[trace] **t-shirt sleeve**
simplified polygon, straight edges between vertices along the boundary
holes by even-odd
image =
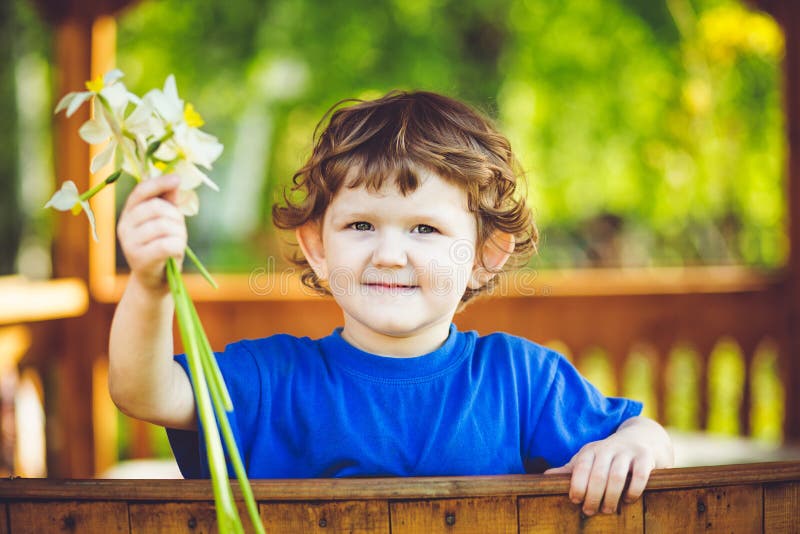
[[[528,447],[528,459],[542,459],[551,467],[557,467],[565,464],[587,443],[604,439],[613,433],[624,421],[641,413],[642,403],[630,399],[604,396],[564,358],[552,353],[557,358],[551,369],[552,376],[547,387],[539,392],[540,397],[544,396]]]
[[[224,352],[214,354],[229,392],[233,406],[233,412],[228,413],[228,419],[242,458],[247,469],[250,447],[248,429],[252,429],[257,418],[262,385],[258,366],[252,354],[242,342],[227,346]],[[198,412],[198,431],[191,431],[166,428],[168,439],[179,468],[184,478],[210,478],[210,473],[208,468],[206,448]],[[178,354],[174,358],[192,380],[186,355]],[[229,473],[233,473],[232,464],[228,463]]]

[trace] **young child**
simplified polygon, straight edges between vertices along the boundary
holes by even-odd
[[[517,187],[518,173],[509,143],[486,119],[460,102],[435,94],[393,92],[379,99],[336,109],[318,138],[308,163],[295,174],[293,190],[272,213],[277,227],[294,231],[302,253],[293,259],[304,268],[303,283],[333,297],[342,310],[344,325],[320,340],[282,335],[233,343],[216,356],[234,402],[232,425],[250,478],[509,474],[531,472],[572,473],[570,496],[588,514],[615,511],[621,498],[628,502],[640,497],[652,469],[672,465],[671,443],[661,425],[640,416],[640,402],[603,396],[560,355],[525,339],[502,333],[480,336],[473,332],[459,332],[451,322],[456,311],[489,287],[508,261],[524,261],[535,250],[537,235],[529,210]],[[115,402],[125,414],[167,427],[180,468],[186,477],[208,476],[185,356],[172,357],[172,303],[163,271],[167,257],[181,258],[186,244],[185,222],[174,204],[179,180],[172,175],[141,182],[130,195],[119,222],[118,236],[131,270],[130,281],[116,311],[110,339],[110,391]]]

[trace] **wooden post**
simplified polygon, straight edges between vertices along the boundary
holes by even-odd
[[[788,287],[784,297],[788,299],[787,310],[788,354],[783,354],[781,371],[786,393],[785,404],[784,439],[788,442],[800,442],[800,32],[800,4],[792,0],[758,0],[753,3],[773,16],[782,27],[785,38],[784,81],[784,111],[788,144],[787,172],[788,226],[790,249],[788,271]]]
[[[87,313],[80,317],[63,321],[57,325],[48,368],[46,405],[48,426],[48,475],[55,477],[92,477],[95,473],[93,406],[93,367],[96,360],[104,356],[107,343],[107,320],[102,310],[93,299]],[[95,0],[90,2],[51,0],[34,0],[44,17],[53,25],[55,68],[55,101],[68,92],[84,90],[84,83],[113,67],[115,51],[115,28],[112,13],[133,2],[126,0]],[[89,106],[85,105],[68,119],[62,112],[54,118],[55,144],[55,168],[58,181],[73,180],[81,192],[90,188],[90,147],[78,136],[78,129],[90,116]],[[76,217],[69,213],[57,213],[53,258],[55,277],[75,277],[89,283],[91,234],[86,217],[81,214]]]
[[[48,475],[58,477],[89,477],[93,475],[94,457],[93,449],[91,359],[87,344],[92,306],[87,315],[61,322],[53,349],[46,397],[48,432]],[[85,81],[91,78],[92,23],[90,17],[72,17],[58,23],[54,28],[56,96],[83,89]],[[82,123],[89,119],[89,109],[85,106],[68,119],[63,113],[55,116],[55,164],[58,181],[72,179],[81,191],[89,188],[89,146],[78,137],[78,130]],[[84,216],[77,217],[67,212],[58,213],[54,244],[54,276],[59,277],[74,277],[88,281],[88,244],[90,237],[88,222]]]
[[[779,20],[783,26],[786,39],[785,74],[785,102],[789,152],[788,157],[788,184],[790,257],[789,266],[790,272],[789,311],[790,354],[785,359],[788,365],[785,370],[786,400],[785,437],[787,441],[800,441],[800,32],[800,4],[792,1],[781,2],[782,16]]]

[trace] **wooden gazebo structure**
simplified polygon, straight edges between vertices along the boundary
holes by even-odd
[[[789,148],[788,168],[789,230],[791,249],[788,267],[779,273],[765,275],[736,267],[628,271],[610,270],[525,274],[522,279],[511,279],[504,296],[476,303],[455,318],[461,329],[502,330],[541,341],[562,340],[575,356],[592,347],[601,347],[609,355],[613,371],[620,378],[631,347],[644,343],[655,353],[657,414],[663,421],[666,384],[663,379],[669,351],[678,341],[692,344],[701,357],[700,384],[707,383],[708,358],[717,341],[727,336],[739,343],[748,369],[760,342],[770,339],[779,347],[782,377],[786,392],[784,434],[787,441],[800,441],[800,334],[800,270],[800,36],[800,7],[794,1],[760,0],[757,6],[771,13],[785,30],[785,102]],[[113,224],[99,224],[100,243],[91,241],[86,219],[59,213],[55,236],[54,265],[56,280],[40,288],[44,295],[57,284],[65,299],[46,299],[51,312],[36,309],[37,299],[20,298],[16,309],[0,311],[1,322],[35,325],[30,361],[57,378],[48,411],[52,419],[49,471],[53,476],[91,476],[106,466],[98,448],[105,437],[95,434],[92,416],[106,386],[97,382],[97,364],[106,360],[108,326],[126,277],[116,273]],[[232,340],[281,332],[315,336],[327,335],[341,320],[333,301],[305,296],[296,283],[281,294],[253,289],[271,285],[268,273],[259,278],[216,274],[221,286],[217,292],[190,276],[189,284],[215,349]],[[39,0],[35,1],[54,30],[56,91],[59,95],[82,87],[83,82],[114,67],[115,33],[114,14],[132,2],[128,0],[61,1]],[[102,176],[88,176],[90,149],[76,133],[89,114],[85,106],[69,119],[60,114],[55,117],[56,176],[72,178],[83,191]],[[110,222],[115,218],[112,195],[106,191],[93,200],[98,219]],[[746,373],[739,425],[744,435],[749,435],[751,381]],[[700,392],[700,426],[704,429],[707,416],[707,394]],[[70,318],[31,324],[32,319],[71,316]],[[26,316],[26,305],[35,308]]]
[[[501,330],[539,340],[561,339],[576,355],[596,345],[605,349],[619,378],[633,344],[646,343],[654,350],[658,417],[664,417],[666,355],[677,342],[692,343],[702,358],[700,384],[707,383],[708,357],[718,340],[727,336],[739,343],[748,370],[759,345],[766,339],[777,344],[785,393],[784,438],[789,442],[800,442],[800,4],[792,0],[752,0],[757,7],[771,14],[783,27],[786,41],[784,96],[788,145],[788,200],[790,251],[788,266],[778,274],[764,275],[741,268],[696,268],[683,270],[563,272],[539,275],[522,290],[474,304],[455,319],[461,329]],[[107,439],[92,418],[101,417],[106,396],[102,373],[111,316],[126,279],[115,271],[114,234],[110,224],[99,224],[100,244],[90,241],[86,219],[59,213],[54,252],[55,281],[44,284],[20,284],[5,293],[18,296],[10,313],[0,300],[0,324],[18,324],[30,329],[32,342],[25,361],[53,377],[53,397],[48,399],[48,474],[57,478],[90,478],[108,466]],[[286,508],[282,513],[299,515],[323,529],[341,508],[332,503],[347,497],[390,514],[392,532],[403,531],[396,518],[405,517],[422,532],[437,530],[420,517],[443,515],[444,528],[465,523],[439,499],[462,497],[456,503],[471,518],[477,503],[495,503],[487,507],[514,528],[487,531],[533,530],[536,519],[522,521],[522,504],[528,496],[566,493],[566,482],[534,483],[508,478],[503,490],[492,480],[368,483],[360,493],[344,483],[326,486],[266,484],[256,487],[256,495],[269,510],[273,501],[311,502],[302,508]],[[281,332],[313,336],[326,335],[341,321],[333,302],[308,297],[295,284],[287,294],[255,294],[246,276],[217,276],[221,288],[215,292],[190,276],[188,282],[215,349],[229,341]],[[725,509],[706,508],[715,502],[736,503],[755,494],[761,519],[769,508],[776,525],[798,525],[800,502],[800,471],[795,463],[655,475],[649,491],[670,489],[690,492],[647,508],[648,514],[662,506],[666,515],[675,503],[693,503],[698,521],[707,519],[706,509],[725,519]],[[54,30],[57,94],[65,94],[114,66],[115,14],[133,0],[35,0]],[[72,503],[64,511],[84,499],[103,501],[106,520],[121,512],[133,519],[137,501],[167,501],[166,492],[180,492],[191,501],[211,501],[210,487],[121,485],[114,490],[99,483],[52,484],[19,482],[0,485],[0,502],[18,499],[47,502],[60,511],[53,501]],[[60,114],[55,119],[56,176],[70,176],[83,191],[101,177],[88,175],[90,148],[76,136],[78,128],[89,116],[85,107],[68,120]],[[740,418],[742,433],[749,433],[751,377],[746,372]],[[93,201],[98,219],[114,219],[113,199],[106,192]],[[615,525],[641,525],[642,532],[644,508],[631,509]],[[0,506],[0,532],[15,531],[11,510]],[[708,399],[704,390],[700,392],[700,426],[705,427]],[[48,302],[43,306],[26,296],[40,290]],[[66,512],[61,519],[74,524],[81,513]],[[413,508],[406,500],[428,501],[424,509]],[[358,531],[387,531],[388,517],[375,528]],[[745,487],[744,494],[726,491],[729,486]],[[16,518],[37,515],[35,507]],[[177,510],[184,514],[187,505],[173,503]],[[514,508],[513,517],[501,515]]]

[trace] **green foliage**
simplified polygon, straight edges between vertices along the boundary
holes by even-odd
[[[393,88],[434,90],[462,98],[494,117],[510,138],[528,177],[528,195],[544,235],[538,266],[647,265],[738,263],[767,267],[779,267],[786,258],[785,212],[782,180],[785,154],[780,94],[781,36],[774,22],[731,0],[564,0],[467,0],[327,0],[232,0],[225,2],[143,1],[119,20],[119,66],[129,75],[126,81],[136,92],[161,84],[168,73],[175,73],[180,87],[227,146],[214,175],[223,191],[203,196],[204,215],[191,223],[190,235],[204,239],[192,245],[215,269],[246,270],[264,262],[264,255],[278,256],[279,241],[270,223],[270,207],[310,152],[314,126],[328,107],[341,98],[378,96]]]
[[[10,143],[0,143],[0,183],[9,185],[3,188],[6,194],[0,195],[0,251],[16,250],[19,245],[20,235],[20,214],[16,200],[18,184],[14,178],[17,171],[17,152],[16,139],[12,138]],[[12,29],[16,21],[13,3],[3,2],[0,6],[0,122],[8,128],[15,129],[17,124],[15,95],[14,56],[11,42],[14,35]],[[15,254],[0,254],[0,275],[13,274]]]

